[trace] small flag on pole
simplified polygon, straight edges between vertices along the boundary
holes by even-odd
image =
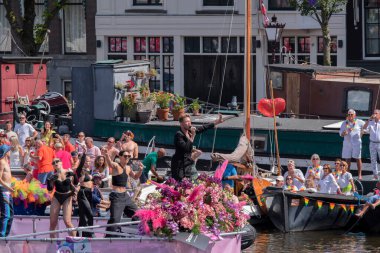
[[[320,209],[322,208],[323,202],[321,200],[317,200],[317,204],[319,210]]]
[[[340,205],[342,209],[346,212],[347,210],[347,208],[345,204],[342,204]]]
[[[350,205],[350,209],[351,213],[354,213],[355,207],[354,205]]]
[[[308,198],[304,198],[304,202],[305,206],[308,206],[309,202],[309,199]]]
[[[335,208],[335,203],[329,203],[329,207],[331,211],[332,210]]]

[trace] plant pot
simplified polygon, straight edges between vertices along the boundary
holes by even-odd
[[[124,107],[123,110],[123,116],[125,117],[129,117],[130,119],[130,121],[136,121],[137,104],[133,104],[135,105],[131,108],[128,108]]]
[[[150,110],[146,110],[148,111],[138,111],[137,114],[137,121],[141,123],[146,123],[150,121],[152,111]]]
[[[199,116],[200,114],[199,109],[197,110],[193,110],[193,116]]]
[[[157,111],[157,115],[158,119],[163,121],[167,121],[169,116],[169,108],[165,108],[165,109],[158,108]]]
[[[185,113],[185,110],[183,109],[172,109],[173,120],[176,121],[178,121],[180,116]]]

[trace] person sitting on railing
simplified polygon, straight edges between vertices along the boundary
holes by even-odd
[[[369,198],[366,202],[363,208],[356,214],[354,214],[358,217],[362,217],[368,210],[370,206],[373,210],[374,209],[379,205],[380,205],[380,182],[379,180],[376,184],[376,188],[372,191],[374,191],[374,195],[370,197]]]
[[[348,167],[348,165],[345,161],[341,161],[338,169],[338,166],[337,169],[336,174],[335,176],[337,180],[338,186],[339,184],[341,191],[342,189],[342,194],[347,195],[352,195],[356,190],[355,184],[351,173],[347,171]]]
[[[340,194],[342,193],[340,187],[336,181],[336,180],[332,173],[332,170],[329,164],[325,164],[324,166],[323,164],[323,175],[321,179],[319,180],[318,185],[319,193],[336,194]]]

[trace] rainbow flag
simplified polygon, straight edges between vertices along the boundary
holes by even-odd
[[[347,210],[347,208],[345,204],[342,204],[340,205],[342,209],[346,212]]]
[[[335,203],[329,203],[329,207],[331,211],[332,210],[335,208]]]
[[[354,205],[350,205],[350,210],[353,215],[355,208],[355,206]]]
[[[308,198],[304,198],[304,202],[305,206],[308,206],[309,202],[309,199]]]
[[[323,202],[321,200],[317,200],[317,204],[319,210],[320,209],[322,208]]]

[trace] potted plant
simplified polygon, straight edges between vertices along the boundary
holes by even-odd
[[[189,106],[192,111],[194,116],[196,116],[200,115],[199,111],[201,108],[202,107],[200,103],[199,102],[199,98],[196,98],[196,100],[195,98]]]
[[[136,77],[137,78],[141,79],[145,77],[145,73],[142,71],[136,71],[134,74]]]
[[[155,100],[159,107],[157,110],[157,115],[160,121],[161,120],[168,120],[169,108],[169,106],[172,96],[170,93],[161,91],[162,92],[156,92],[154,96]]]
[[[147,101],[150,95],[150,90],[148,85],[146,84],[142,85],[139,89],[139,92],[142,100],[145,101]]]
[[[131,121],[136,121],[136,100],[137,94],[133,92],[130,93],[128,93],[123,99],[122,97],[121,103],[123,107],[124,115],[125,117],[129,117]]]
[[[173,107],[172,112],[173,116],[173,120],[178,120],[180,116],[181,115],[185,113],[186,99],[185,97],[182,97],[177,94],[176,94],[173,99]]]

